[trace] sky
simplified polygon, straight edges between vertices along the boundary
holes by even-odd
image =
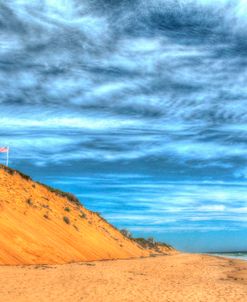
[[[182,250],[194,252],[247,250],[247,54],[247,1],[241,0],[120,0],[9,0],[0,2],[0,146],[10,145],[10,166],[30,175],[35,179],[77,195],[85,206],[100,213],[119,228],[127,228],[136,236],[151,236],[169,243]],[[4,162],[4,154],[0,159]]]

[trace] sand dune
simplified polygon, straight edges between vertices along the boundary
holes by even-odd
[[[179,254],[173,256],[128,260],[120,260],[47,266],[0,266],[0,273],[1,301],[8,302],[31,302],[70,301],[77,302],[81,301],[88,302],[140,302],[144,301],[163,302],[245,302],[247,295],[247,262],[200,255]]]
[[[37,183],[15,171],[6,169],[3,165],[0,169],[0,264],[14,264],[63,263],[94,260],[128,258],[132,257],[147,256],[150,252],[142,248],[134,242],[125,237],[116,229],[99,216],[98,214],[90,211],[78,204],[77,200],[72,196],[61,193]]]

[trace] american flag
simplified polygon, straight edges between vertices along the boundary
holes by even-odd
[[[9,151],[9,148],[7,147],[0,147],[0,153],[5,153]]]

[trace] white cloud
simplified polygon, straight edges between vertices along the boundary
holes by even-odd
[[[198,209],[199,211],[208,212],[222,212],[227,208],[223,205],[202,205],[204,206],[200,206]]]
[[[87,197],[95,201],[96,192],[90,194],[92,187],[109,190],[98,204],[104,209],[113,204],[117,207],[123,203],[127,210],[120,209],[118,214],[107,213],[110,219],[137,223],[136,228],[160,231],[168,226],[168,230],[221,230],[243,226],[246,222],[247,193],[246,188],[246,127],[247,123],[246,96],[246,32],[246,1],[176,1],[172,0],[138,1],[116,3],[108,1],[103,2],[58,0],[36,1],[12,0],[2,4],[0,16],[3,25],[0,35],[0,79],[2,88],[0,92],[0,140],[3,145],[8,144],[11,148],[11,163],[20,165],[26,160],[47,170],[52,166],[67,166],[81,173],[89,167],[103,173],[94,182],[86,180],[81,184],[88,187]],[[100,179],[105,178],[104,170],[127,171],[128,175],[145,173],[156,176],[152,180],[122,179],[115,183],[113,178],[99,185]],[[141,227],[140,207],[146,213],[147,225]],[[67,187],[80,186],[81,179],[74,183],[70,183]],[[165,184],[157,179],[176,179]],[[5,7],[14,13],[6,14]],[[188,179],[182,184],[179,179]]]

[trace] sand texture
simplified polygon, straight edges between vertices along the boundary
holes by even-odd
[[[41,302],[45,301],[74,302],[84,301],[91,302],[128,302],[132,301],[139,302],[145,301],[156,302],[186,302],[227,302],[247,302],[247,264],[243,261],[226,259],[201,255],[178,254],[171,256],[164,256],[128,260],[101,261],[92,263],[83,263],[48,266],[0,266],[0,283],[1,293],[0,298],[1,302]]]

